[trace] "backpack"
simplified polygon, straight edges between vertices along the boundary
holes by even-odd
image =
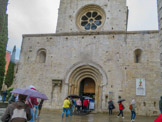
[[[25,108],[26,110],[27,105],[26,105],[23,107],[19,108],[17,103],[14,103],[15,107],[15,109],[13,111],[13,115],[11,116],[11,120],[15,119],[13,120],[17,121],[17,118],[21,118],[24,119],[25,122],[27,119],[27,114]]]
[[[130,106],[129,104],[129,109],[132,110],[133,108],[132,103]]]
[[[22,119],[27,120],[26,113],[27,112],[23,109],[16,109],[18,108],[14,109],[13,114],[11,118],[11,120],[17,118],[24,118]]]

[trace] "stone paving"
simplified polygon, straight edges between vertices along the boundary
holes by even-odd
[[[62,118],[61,116],[61,112],[52,111],[52,112],[43,111],[41,114],[41,115],[37,120],[36,122],[131,122],[130,117],[128,114],[124,116],[126,117],[123,120],[121,117],[119,118],[116,117],[116,115],[109,116],[109,115],[105,113],[103,114],[99,114],[101,113],[96,114],[80,115],[82,116],[78,115],[74,115],[69,117],[66,117]],[[136,117],[135,122],[155,122],[153,121],[157,118],[155,117],[144,117],[136,115],[138,116]],[[0,117],[1,117],[5,110],[4,108],[0,108]]]
[[[38,121],[37,119],[37,122],[131,122],[130,117],[129,115],[125,115],[125,117],[123,120],[121,117],[119,118],[116,117],[116,115],[110,116],[107,114],[91,114],[79,116],[80,115],[74,115],[70,117],[66,117],[62,118],[60,112],[43,112],[40,117]],[[155,122],[153,121],[157,118],[155,117],[147,117],[137,116],[135,122]]]

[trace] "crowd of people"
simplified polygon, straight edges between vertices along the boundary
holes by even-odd
[[[130,103],[129,108],[131,112],[131,120],[132,122],[135,121],[136,114],[135,109],[136,108],[135,103],[135,99],[132,99],[131,104]],[[119,114],[117,116],[119,119],[120,115],[121,115],[124,120],[124,112],[123,112],[125,108],[123,104],[124,98],[123,101],[121,100],[118,101],[119,110]],[[112,115],[113,108],[114,110],[115,108],[114,104],[111,98],[110,101],[108,103],[109,115]]]
[[[135,121],[136,113],[136,109],[135,111],[136,107],[136,104],[135,99],[132,99],[131,103],[130,103],[129,107],[131,114],[130,119],[131,117],[131,122]],[[119,119],[120,115],[121,115],[124,120],[124,110],[125,108],[123,104],[123,101],[120,101],[121,97],[118,102],[119,110],[119,114],[117,116]],[[108,100],[108,105],[109,115],[112,115],[113,108],[114,110],[115,108],[114,104],[111,98],[109,102]],[[159,102],[159,109],[162,115],[162,95]]]
[[[12,120],[12,122],[24,122],[28,121],[31,122],[35,122],[38,117],[40,114],[44,100],[42,99],[41,98],[38,102],[38,99],[34,97],[30,97],[26,95],[13,93],[15,94],[12,94],[8,101],[8,105],[9,104],[4,114],[1,119],[2,121],[3,122],[8,122]],[[65,113],[66,113],[66,117],[74,115],[73,114],[75,110],[77,114],[78,114],[82,113],[80,112],[88,113],[90,104],[90,100],[88,99],[82,99],[78,98],[66,97],[64,100],[63,105],[62,118],[63,118]],[[130,103],[129,107],[131,114],[130,119],[131,117],[131,122],[135,121],[136,113],[136,104],[135,99],[131,99],[133,100]],[[122,103],[126,100],[120,98],[118,101],[119,114],[117,115],[118,119],[121,115],[124,120],[124,111],[125,107]],[[113,109],[115,109],[115,107],[114,103],[112,99],[111,98],[108,102],[108,108],[110,117],[113,113]],[[159,109],[162,115],[162,95],[159,102]],[[33,90],[35,90],[37,89],[33,86],[31,84],[29,88]]]
[[[9,121],[16,122],[24,122],[28,121],[31,122],[35,122],[38,117],[40,114],[42,108],[43,102],[45,100],[34,98],[36,97],[31,97],[26,95],[13,93],[10,98],[9,97],[8,104],[9,104],[6,110],[1,119],[2,121],[3,122],[11,122]],[[37,89],[33,86],[31,85],[30,84],[29,89],[35,90]]]
[[[68,115],[72,116],[75,110],[77,114],[80,114],[82,110],[84,113],[88,113],[89,109],[89,105],[90,103],[88,99],[84,99],[83,101],[79,98],[76,99],[75,97],[75,99],[71,97],[66,97],[63,104],[63,109],[62,116],[63,118],[65,113],[66,113],[66,117],[70,116]]]

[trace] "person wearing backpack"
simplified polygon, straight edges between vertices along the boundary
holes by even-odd
[[[8,106],[4,114],[1,119],[2,121],[3,122],[25,122],[29,121],[32,117],[29,106],[26,104],[25,105],[26,97],[28,96],[19,94],[19,99],[18,101],[8,105]]]
[[[131,111],[131,122],[135,121],[136,114],[135,109],[135,99],[132,99],[131,106],[130,104],[129,108]]]

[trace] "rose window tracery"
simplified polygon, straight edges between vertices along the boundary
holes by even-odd
[[[83,30],[91,31],[96,30],[102,27],[103,24],[105,20],[105,14],[103,10],[98,6],[94,5],[91,5],[87,6],[81,9],[77,18],[77,23],[79,28]]]

